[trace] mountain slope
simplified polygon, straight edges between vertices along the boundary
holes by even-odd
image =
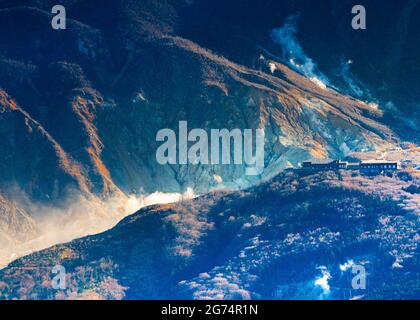
[[[286,1],[260,1],[244,0],[239,3],[234,0],[215,0],[213,1],[195,1],[185,12],[183,22],[179,28],[179,34],[205,47],[211,48],[230,59],[238,63],[253,65],[262,47],[269,51],[284,62],[292,66],[290,60],[308,62],[309,71],[321,73],[342,91],[353,95],[363,100],[375,101],[386,114],[386,122],[407,139],[418,141],[420,125],[417,100],[420,94],[420,62],[418,58],[420,51],[420,36],[417,31],[420,27],[420,0],[400,1],[386,4],[379,0],[361,0],[356,4],[365,6],[367,13],[367,29],[362,31],[354,30],[351,25],[354,0],[328,0],[320,2],[313,2],[304,0]],[[273,40],[273,31],[283,28],[284,36],[280,43]]]
[[[244,186],[244,168],[239,166],[213,167],[194,166],[184,167],[159,166],[155,161],[156,133],[163,128],[177,129],[178,121],[187,120],[190,128],[264,128],[266,132],[266,165],[270,174],[311,157],[342,156],[351,151],[379,149],[389,146],[394,140],[392,131],[377,122],[381,114],[362,102],[343,95],[304,78],[286,67],[267,58],[261,58],[257,69],[236,64],[176,35],[178,16],[185,6],[162,1],[161,5],[119,1],[108,3],[99,10],[93,10],[93,1],[68,3],[68,8],[72,15],[66,32],[58,32],[51,29],[48,2],[21,1],[23,6],[8,6],[6,1],[0,14],[6,30],[14,30],[13,35],[4,31],[0,35],[6,45],[0,48],[2,108],[10,111],[8,104],[12,101],[24,115],[21,122],[9,121],[9,112],[3,113],[4,128],[2,136],[10,142],[2,154],[14,153],[14,163],[6,158],[1,171],[2,180],[15,180],[19,187],[36,200],[60,203],[70,187],[86,194],[109,195],[120,190],[126,193],[145,191],[179,191],[191,186],[200,193],[220,185],[210,177],[220,175],[227,186]],[[41,150],[26,123],[33,123],[44,131],[46,153]],[[16,167],[15,163],[30,169],[11,175],[10,168]],[[21,150],[23,145],[31,150],[31,161]],[[12,140],[11,135],[23,136],[22,140]],[[22,19],[26,22],[23,27],[16,24]],[[38,182],[37,175],[49,177]],[[88,17],[83,12],[88,9],[92,10]],[[104,20],[114,21],[112,28]],[[36,159],[37,167],[32,167],[32,159]],[[269,69],[274,65],[276,69],[273,75]]]
[[[52,164],[35,167],[18,149],[22,145],[33,146],[32,154],[38,153],[36,142],[30,133],[24,141],[11,141],[9,149],[15,151],[14,162],[28,167],[28,176],[11,176],[23,190],[35,198],[49,201],[60,200],[69,185],[83,192],[107,195],[119,189],[126,193],[142,189],[146,191],[178,191],[190,186],[202,192],[218,185],[208,176],[219,175],[228,184],[241,185],[244,168],[231,166],[226,168],[194,166],[187,167],[162,167],[155,162],[154,155],[157,145],[155,138],[157,131],[163,128],[177,129],[178,120],[187,120],[190,128],[265,128],[267,140],[266,153],[266,166],[272,165],[274,172],[312,156],[341,156],[351,151],[387,147],[392,140],[392,131],[374,121],[381,115],[362,102],[318,86],[284,66],[266,59],[260,60],[261,71],[235,64],[187,40],[173,35],[173,28],[164,27],[157,22],[162,16],[155,17],[152,24],[146,19],[149,15],[131,10],[129,4],[117,3],[123,17],[117,20],[117,27],[131,31],[114,42],[109,36],[112,31],[92,17],[92,26],[72,19],[65,37],[47,27],[50,17],[45,11],[28,7],[16,7],[0,11],[3,21],[16,33],[13,39],[3,33],[7,48],[2,50],[4,55],[14,58],[2,58],[2,106],[7,109],[10,100],[25,112],[26,123],[34,122],[43,129],[50,145],[46,148],[55,149],[55,156],[52,152],[33,157],[42,162],[47,161]],[[25,23],[40,26],[31,32],[31,41],[26,30],[15,25],[21,16],[26,17]],[[26,130],[26,124],[10,122],[4,129],[4,137],[17,130]],[[45,177],[43,167],[56,173],[45,180],[34,183],[33,173]],[[3,165],[4,178],[16,165],[6,161]],[[35,51],[29,54],[20,44],[27,40]],[[83,5],[76,2],[74,9],[78,16]],[[276,73],[271,74],[269,64],[276,64]],[[117,45],[120,51],[118,57],[114,55]],[[157,15],[152,6],[150,15]],[[111,11],[106,11],[106,16],[112,17]],[[97,18],[102,11],[93,13]],[[130,34],[135,30],[142,35]],[[112,10],[112,5],[102,10]],[[45,52],[45,48],[57,48]]]
[[[410,183],[395,177],[365,177],[343,171],[312,174],[297,172],[283,173],[269,182],[241,192],[216,192],[193,200],[170,205],[148,207],[125,219],[114,228],[104,233],[59,245],[17,260],[0,273],[0,282],[3,288],[1,298],[45,299],[64,298],[150,299],[175,298],[247,299],[251,298],[312,299],[349,299],[360,295],[366,299],[385,299],[418,298],[420,294],[419,278],[418,221],[419,208],[410,204],[419,203],[418,195],[403,191]],[[351,264],[364,265],[367,273],[367,290],[351,290]],[[63,265],[67,272],[66,290],[57,291],[50,288],[51,268],[57,264]],[[319,279],[323,279],[327,282],[320,286]]]
[[[25,206],[19,203],[30,216],[44,218],[54,234],[55,243],[72,238],[66,231],[77,229],[73,237],[96,232],[112,225],[133,208],[131,198],[157,191],[182,193],[191,187],[197,195],[217,189],[241,189],[273,176],[285,168],[293,167],[310,158],[342,158],[353,152],[382,151],[398,143],[398,138],[389,127],[382,124],[382,111],[333,89],[315,77],[307,77],[290,69],[262,49],[252,52],[246,60],[239,51],[236,57],[200,37],[185,33],[186,24],[196,22],[187,18],[197,4],[190,1],[163,1],[105,0],[99,8],[95,0],[63,1],[68,13],[67,30],[56,31],[51,28],[51,0],[7,0],[0,3],[0,40],[0,140],[0,190],[13,201],[19,202],[18,194],[27,199]],[[178,131],[178,122],[186,120],[190,129],[265,129],[265,171],[259,177],[247,177],[244,165],[159,165],[156,160],[156,133],[165,127]],[[57,229],[63,232],[57,240]]]

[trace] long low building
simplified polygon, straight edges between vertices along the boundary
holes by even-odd
[[[365,172],[370,171],[394,171],[399,169],[400,167],[399,162],[389,161],[376,160],[374,161],[362,161],[360,164],[360,170]]]
[[[344,161],[338,160],[326,160],[324,161],[321,160],[317,161],[313,161],[315,162],[310,161],[304,162],[302,163],[302,167],[303,169],[316,170],[333,170],[346,169],[348,163]]]
[[[367,161],[362,161],[358,163],[351,163],[346,161],[336,160],[319,160],[315,161],[309,161],[303,162],[301,168],[307,170],[319,171],[338,170],[359,170],[363,172],[371,172],[394,171],[400,169],[400,164],[396,161],[385,161],[381,160]]]

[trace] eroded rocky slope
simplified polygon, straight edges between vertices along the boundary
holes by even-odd
[[[4,139],[1,177],[3,182],[15,182],[26,192],[37,199],[53,201],[67,192],[70,186],[83,192],[107,195],[119,189],[126,193],[144,191],[180,191],[188,186],[204,192],[218,184],[212,177],[218,175],[229,185],[243,185],[243,168],[232,166],[217,167],[185,166],[164,167],[157,164],[154,157],[157,146],[155,139],[157,131],[163,128],[177,129],[178,121],[187,120],[190,128],[264,128],[266,132],[266,165],[272,172],[295,164],[309,157],[339,156],[355,150],[383,148],[392,142],[392,132],[376,121],[381,114],[362,102],[340,94],[331,89],[320,86],[284,66],[261,57],[259,70],[236,64],[176,35],[178,14],[185,8],[182,4],[163,3],[165,10],[158,10],[157,4],[118,1],[94,11],[93,2],[73,2],[68,4],[71,14],[68,30],[60,33],[49,28],[48,2],[21,1],[28,7],[10,6],[0,10],[0,14],[5,27],[2,32],[1,86],[2,128]],[[29,28],[15,25],[23,19]],[[99,18],[116,22],[111,27]],[[83,12],[89,8],[93,9],[88,18]],[[269,72],[272,64],[276,65],[275,72]]]
[[[88,234],[102,229],[84,227],[85,218],[89,226],[97,226],[98,222],[110,218],[104,225],[110,226],[126,214],[130,194],[161,192],[183,192],[190,186],[198,195],[215,189],[248,187],[262,178],[270,178],[282,170],[309,158],[340,158],[357,151],[381,151],[398,141],[391,129],[381,123],[382,112],[363,102],[341,93],[327,86],[318,79],[307,78],[268,56],[262,51],[257,53],[252,63],[241,63],[240,59],[229,59],[188,39],[181,26],[191,5],[190,1],[104,1],[99,8],[96,1],[64,1],[68,14],[68,28],[64,32],[51,29],[51,1],[2,1],[0,5],[0,18],[3,26],[0,30],[0,160],[0,190],[13,200],[22,193],[31,205],[24,206],[29,215],[43,215],[47,204],[64,221]],[[244,166],[160,165],[156,162],[156,133],[163,128],[177,129],[180,120],[187,120],[189,128],[218,129],[265,129],[265,171],[261,177],[244,177]],[[109,199],[119,199],[109,207]]]

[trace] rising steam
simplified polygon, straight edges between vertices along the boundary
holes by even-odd
[[[326,88],[328,81],[327,77],[320,72],[315,62],[311,58],[307,56],[304,50],[298,41],[296,35],[298,31],[297,24],[299,16],[297,15],[289,16],[282,27],[272,30],[271,35],[271,39],[282,47],[283,53],[283,58],[290,66],[304,75],[322,88]]]
[[[190,199],[194,197],[193,189],[188,189],[184,194],[178,193],[168,193],[156,192],[148,195],[136,196],[132,195],[128,196],[121,194],[115,195],[105,200],[95,197],[86,198],[85,196],[79,195],[73,196],[67,200],[62,208],[52,207],[28,202],[27,198],[24,202],[28,212],[36,218],[38,235],[35,239],[22,243],[15,243],[0,247],[0,268],[4,267],[12,261],[22,256],[47,248],[56,244],[68,242],[74,239],[89,235],[96,234],[107,230],[111,228],[128,215],[133,213],[144,207],[151,205],[177,202],[186,199]]]

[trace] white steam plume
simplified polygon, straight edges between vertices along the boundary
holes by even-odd
[[[156,192],[148,195],[136,196],[133,195],[127,196],[120,194],[109,198],[105,200],[95,197],[87,198],[81,195],[75,195],[68,199],[61,208],[47,206],[39,204],[29,203],[27,199],[23,201],[24,195],[20,200],[25,203],[28,212],[35,217],[39,236],[28,242],[0,247],[0,268],[4,267],[12,261],[23,256],[52,246],[56,244],[68,242],[74,239],[103,232],[113,227],[124,218],[142,208],[150,205],[172,203],[187,199],[191,199],[195,197],[193,190],[189,188],[184,194],[178,193],[170,193]]]
[[[296,36],[298,30],[297,25],[298,15],[293,15],[288,17],[282,27],[272,30],[271,35],[271,39],[282,47],[284,60],[288,62],[290,66],[304,75],[322,88],[326,88],[329,82],[326,76],[319,71],[315,62],[309,57],[305,53]]]

